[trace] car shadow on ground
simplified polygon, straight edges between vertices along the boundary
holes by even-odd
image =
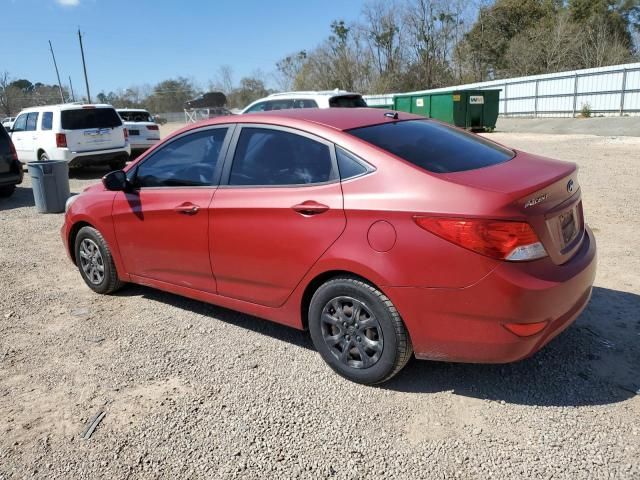
[[[222,307],[202,302],[148,287],[130,284],[116,293],[120,296],[141,296],[148,299],[169,304],[175,307],[190,311],[194,313],[209,317],[282,341],[289,343],[298,347],[315,350],[307,332],[303,331]]]
[[[574,324],[535,355],[519,362],[501,365],[462,364],[413,360],[399,375],[382,387],[407,392],[430,392],[451,391],[459,395],[525,405],[558,406],[602,405],[623,401],[635,395],[640,388],[640,295],[603,288],[595,287],[589,305]]]
[[[34,207],[35,205],[32,188],[17,186],[15,191],[9,198],[0,198],[0,211],[16,209],[26,207]]]
[[[377,387],[401,392],[430,393],[449,391],[459,395],[523,405],[562,406],[600,405],[621,402],[635,395],[640,387],[640,314],[640,295],[595,287],[590,303],[575,324],[532,357],[515,363],[500,365],[463,364],[412,360],[394,379]],[[314,349],[308,333],[230,310],[146,287],[132,285],[118,292],[119,296],[141,296],[210,317],[307,349]]]

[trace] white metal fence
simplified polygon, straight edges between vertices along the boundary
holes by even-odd
[[[500,89],[500,108],[499,112],[501,116],[557,117],[572,117],[578,115],[585,106],[595,115],[640,115],[640,63],[627,64],[564,72],[475,83],[410,93],[434,93],[462,89]],[[393,104],[393,94],[391,95],[376,95],[364,96],[370,106]]]

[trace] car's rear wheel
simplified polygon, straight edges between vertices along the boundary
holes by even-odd
[[[382,292],[372,285],[358,278],[341,277],[332,279],[320,286],[313,296],[309,308],[309,329],[314,345],[324,360],[339,374],[352,381],[364,384],[376,384],[389,380],[405,366],[412,354],[412,348],[409,336],[399,314],[393,304]]]
[[[46,152],[42,152],[39,156],[39,161],[49,161],[49,158]]]
[[[114,292],[120,288],[124,284],[118,278],[111,252],[106,242],[100,232],[92,227],[86,226],[81,228],[76,237],[74,246],[76,262],[82,277],[86,284],[95,292],[103,294],[109,294]]]
[[[6,186],[0,187],[0,197],[7,198],[5,197],[10,197],[15,191],[16,187],[15,185],[8,185],[10,186]]]

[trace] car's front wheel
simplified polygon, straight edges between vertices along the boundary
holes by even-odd
[[[115,266],[110,249],[100,232],[91,226],[86,226],[80,229],[76,237],[74,246],[76,262],[82,277],[86,284],[94,291],[101,294],[109,294],[114,292],[120,288],[124,284],[118,278]]]
[[[408,333],[398,312],[389,299],[377,288],[361,279],[349,277],[333,278],[320,286],[313,296],[309,307],[309,329],[314,345],[322,357],[336,372],[350,380],[364,384],[376,384],[389,380],[405,366],[412,354],[412,346]]]

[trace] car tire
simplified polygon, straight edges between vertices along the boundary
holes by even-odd
[[[50,160],[46,152],[42,152],[39,157],[39,161],[48,161]]]
[[[342,376],[352,381],[363,384],[377,384],[387,381],[399,372],[412,356],[413,350],[409,335],[398,312],[390,300],[376,287],[358,278],[350,277],[338,277],[328,281],[318,288],[311,299],[308,318],[309,329],[314,346],[331,368]]]
[[[111,252],[107,243],[99,231],[92,227],[86,226],[80,229],[75,239],[74,248],[76,263],[83,279],[90,288],[97,293],[104,294],[110,294],[116,291],[123,286],[124,282],[119,280]]]
[[[0,197],[5,198],[9,197],[15,192],[16,186],[14,185],[8,185],[10,186],[6,186],[0,187]]]

